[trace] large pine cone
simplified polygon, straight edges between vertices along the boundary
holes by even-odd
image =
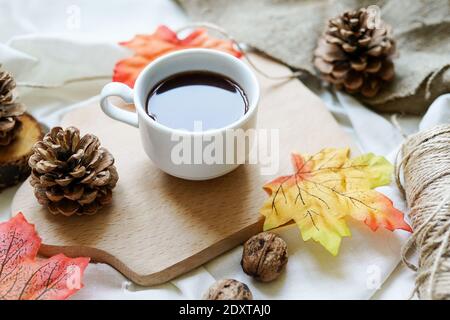
[[[24,105],[20,103],[16,103],[14,98],[13,91],[16,85],[14,80],[10,73],[0,70],[0,146],[5,146],[10,144],[18,134],[21,129],[22,125],[18,117],[22,115],[25,111]]]
[[[74,214],[83,215],[91,215],[96,213],[98,209],[112,201],[112,191],[118,180],[118,175],[114,163],[114,158],[105,148],[101,147],[99,139],[90,133],[81,137],[78,129],[70,127],[65,130],[59,127],[55,127],[44,137],[43,141],[36,143],[33,149],[34,153],[29,160],[29,164],[32,170],[31,183],[34,188],[36,198],[40,204],[47,206],[50,212],[54,214],[62,214],[69,217]]]
[[[340,16],[329,21],[327,29],[319,41],[315,52],[314,64],[320,72],[323,79],[333,84],[339,89],[344,89],[351,94],[360,93],[366,97],[373,97],[377,95],[384,83],[393,80],[395,74],[392,59],[395,52],[395,42],[392,37],[391,26],[380,20],[378,24],[372,26],[373,19],[365,8],[354,11],[349,11]]]

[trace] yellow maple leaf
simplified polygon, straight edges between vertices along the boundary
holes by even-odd
[[[349,160],[350,149],[346,148],[340,149],[327,148],[313,155],[292,154],[292,161],[295,170],[294,174],[280,177],[268,183],[263,188],[269,195],[260,212],[265,216],[264,230],[269,230],[293,221],[298,225],[304,241],[312,239],[320,243],[333,255],[337,255],[340,247],[342,237],[352,236],[345,220],[347,215],[364,222],[374,231],[380,226],[392,231],[396,229],[401,229],[411,232],[410,226],[404,221],[403,214],[398,210],[394,208],[391,200],[373,189],[390,183],[394,167],[383,157],[369,153]]]

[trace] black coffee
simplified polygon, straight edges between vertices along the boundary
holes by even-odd
[[[227,126],[241,118],[248,110],[248,102],[244,92],[234,81],[220,74],[201,71],[192,71],[183,73],[176,74],[162,81],[151,90],[147,99],[147,112],[149,116],[159,123],[171,128],[194,131],[194,122],[201,123],[201,130],[217,129]],[[195,130],[199,130],[198,125]]]

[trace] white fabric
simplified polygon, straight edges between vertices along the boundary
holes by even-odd
[[[0,0],[0,63],[14,74],[19,83],[39,85],[44,84],[58,86],[69,80],[82,77],[110,77],[115,62],[129,53],[117,45],[117,41],[129,39],[135,34],[151,32],[158,24],[163,23],[175,28],[184,24],[187,20],[175,4],[167,0],[111,0],[107,2],[64,0],[18,0],[12,1]],[[249,284],[256,298],[286,299],[297,298],[339,298],[369,299],[398,265],[400,248],[407,234],[401,232],[391,233],[382,229],[373,234],[364,224],[350,222],[353,238],[344,239],[339,257],[333,257],[315,242],[302,242],[295,227],[285,227],[278,231],[289,244],[290,260],[286,271],[281,278],[271,284],[261,284],[253,281],[242,272],[239,264],[242,247],[236,248],[201,267],[166,284],[149,288],[142,288],[131,283],[109,266],[102,264],[90,264],[86,273],[85,286],[74,298],[83,299],[197,299],[215,279],[226,278],[240,279]],[[373,113],[348,96],[322,91],[321,95],[344,128],[357,138],[362,150],[388,155],[401,141],[401,136],[386,119]],[[110,79],[101,79],[78,82],[52,89],[18,88],[22,100],[38,119],[49,126],[56,125],[63,113],[87,103],[80,102],[97,95],[101,88]],[[413,277],[403,277],[407,272],[397,268],[399,282],[394,280],[387,283],[387,290],[377,292],[376,298],[408,298]],[[444,97],[436,101],[425,118],[423,126],[428,126],[437,121],[448,121],[449,97]],[[7,220],[10,214],[10,203],[16,188],[11,188],[0,194],[0,220]],[[384,187],[381,191],[391,197],[398,208],[404,210],[404,204],[396,188]],[[415,130],[418,119],[400,119],[410,132]]]

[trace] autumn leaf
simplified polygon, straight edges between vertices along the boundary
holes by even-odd
[[[241,52],[236,50],[231,41],[214,38],[208,35],[206,30],[202,29],[197,29],[183,39],[178,38],[177,34],[166,26],[163,25],[158,27],[154,33],[149,35],[136,35],[132,40],[119,43],[119,44],[132,50],[134,55],[120,61],[115,65],[113,77],[113,81],[122,82],[132,87],[139,74],[144,67],[157,58],[165,54],[179,50],[191,48],[202,48],[215,49],[232,54],[237,57],[241,57]]]
[[[83,273],[89,262],[89,258],[68,258],[61,253],[48,259],[42,259],[36,257],[41,244],[41,240],[37,234],[33,225],[27,222],[22,213],[19,213],[8,221],[0,224],[0,300],[58,300],[67,298],[79,290],[82,286],[81,281]]]
[[[292,221],[296,223],[300,230],[304,241],[312,239],[320,243],[333,255],[337,255],[340,247],[342,237],[349,237],[351,234],[346,222],[347,215],[365,223],[374,231],[379,227],[383,227],[389,230],[401,229],[411,232],[410,226],[404,221],[403,214],[398,210],[394,208],[391,200],[373,189],[390,183],[394,167],[384,158],[370,153],[349,160],[349,148],[339,149],[326,148],[313,155],[292,154],[292,160],[295,174],[280,177],[266,184],[263,188],[269,195],[260,212],[265,216],[264,230],[272,229]]]

